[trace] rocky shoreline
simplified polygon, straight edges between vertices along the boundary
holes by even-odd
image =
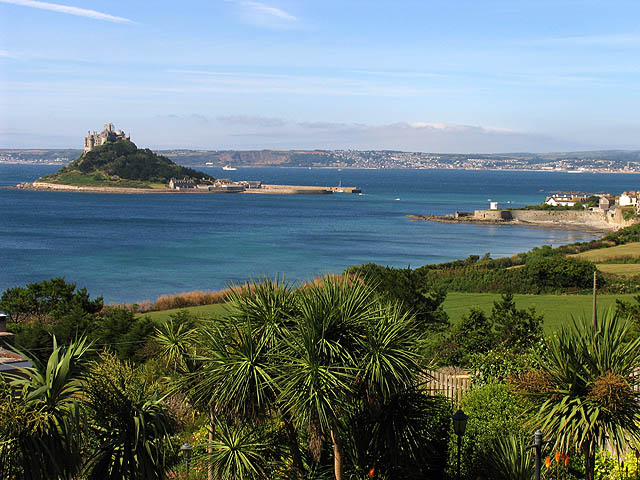
[[[490,226],[520,226],[566,230],[576,230],[591,233],[601,233],[615,231],[636,222],[634,221],[622,221],[618,222],[608,221],[605,216],[599,217],[595,215],[574,215],[570,217],[566,215],[556,215],[562,212],[536,212],[534,216],[524,210],[516,210],[510,211],[509,219],[494,215],[484,217],[484,210],[477,210],[473,214],[453,215],[407,215],[407,218],[413,221],[426,221],[444,223],[461,223]],[[517,212],[527,212],[527,215],[520,216]],[[585,212],[585,214],[590,214],[593,212]]]

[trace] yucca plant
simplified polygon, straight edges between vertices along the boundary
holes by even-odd
[[[535,466],[532,450],[527,450],[527,439],[517,435],[510,435],[496,438],[489,452],[489,461],[491,469],[496,479],[509,480],[531,480],[534,478]]]
[[[7,375],[8,385],[0,378],[2,385],[0,389],[0,472],[3,478],[22,478],[29,480],[72,477],[81,467],[81,444],[80,440],[82,419],[78,397],[82,390],[83,357],[89,347],[85,339],[77,340],[66,347],[58,345],[54,336],[53,349],[45,366],[32,359],[33,368],[21,368],[21,375]]]
[[[140,479],[164,479],[168,465],[168,455],[171,450],[170,435],[174,429],[174,423],[157,391],[156,386],[147,382],[133,366],[127,362],[122,362],[109,352],[103,352],[98,362],[93,362],[86,381],[84,401],[91,420],[91,432],[95,439],[96,446],[85,467],[88,480],[99,479],[119,480]]]

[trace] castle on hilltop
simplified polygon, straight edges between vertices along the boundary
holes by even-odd
[[[103,132],[97,133],[95,130],[92,134],[90,130],[84,140],[84,153],[88,152],[97,146],[103,145],[108,142],[114,142],[118,140],[125,139],[129,140],[130,136],[125,134],[125,132],[121,130],[115,131],[113,123],[106,123]]]

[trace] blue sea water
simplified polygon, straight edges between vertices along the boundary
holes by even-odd
[[[638,188],[635,175],[609,174],[574,174],[535,172],[423,170],[363,170],[256,168],[225,172],[218,168],[201,168],[215,176],[283,184],[360,186],[365,195],[121,195],[23,191],[0,188],[0,290],[61,275],[87,289],[93,295],[103,295],[108,302],[133,302],[156,298],[160,294],[196,290],[213,290],[254,277],[281,275],[292,281],[303,281],[324,273],[339,272],[348,266],[370,262],[397,267],[418,266],[488,253],[495,257],[506,256],[545,244],[556,245],[592,239],[598,235],[583,232],[508,226],[490,226],[413,222],[405,217],[409,214],[442,214],[488,207],[488,198],[499,201],[501,208],[543,202],[546,192],[556,190],[603,191],[618,192]],[[21,165],[0,165],[0,187],[30,181],[58,169],[53,166]]]

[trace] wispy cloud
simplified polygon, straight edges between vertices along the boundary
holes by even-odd
[[[284,20],[293,22],[299,20],[295,16],[281,9],[264,4],[259,2],[251,1],[241,1],[240,5],[256,12],[257,13],[275,17]]]
[[[287,122],[280,118],[243,115],[230,115],[228,116],[221,116],[217,117],[217,120],[222,123],[229,125],[236,125],[260,127],[268,128],[284,126]]]
[[[250,0],[224,0],[228,3],[236,5],[240,12],[241,17],[249,24],[272,28],[283,28],[287,29],[297,26],[299,22],[298,17],[282,9],[261,2]]]
[[[0,58],[6,58],[10,57],[10,55],[8,51],[3,49],[0,49]]]
[[[1,3],[11,4],[56,12],[106,21],[121,23],[136,23],[130,19],[112,15],[93,10],[70,6],[33,0],[0,0]]]

